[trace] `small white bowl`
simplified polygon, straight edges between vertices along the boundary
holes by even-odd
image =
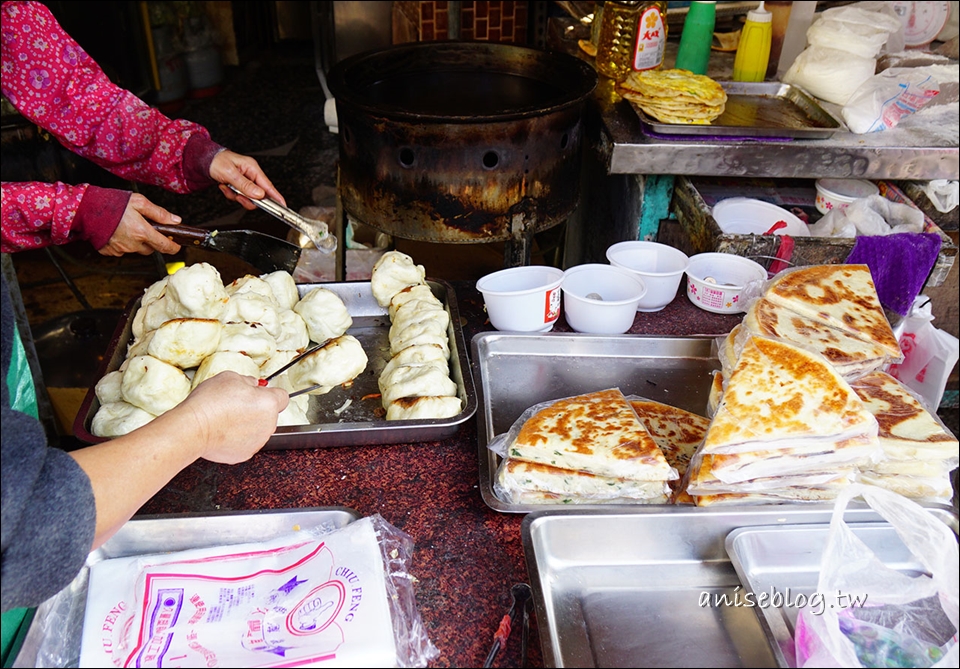
[[[661,310],[675,298],[684,273],[689,263],[689,257],[677,248],[656,242],[640,240],[619,242],[609,247],[606,252],[607,260],[613,265],[630,271],[642,279],[648,290],[638,305],[637,311],[646,312],[653,312]]]
[[[787,235],[797,237],[810,235],[807,225],[800,219],[789,211],[771,203],[756,199],[741,197],[732,197],[717,202],[712,209],[712,216],[725,234],[764,234],[772,229],[781,220],[786,225],[774,230],[772,234]]]
[[[853,179],[818,179],[815,184],[817,193],[815,204],[817,210],[824,214],[834,209],[842,210],[855,200],[879,194],[879,189],[872,181]]]
[[[562,270],[548,266],[524,266],[504,269],[487,275],[476,282],[477,290],[483,294],[486,309],[492,325],[500,331],[543,332],[551,330],[560,313],[561,299],[561,283],[565,274]]]
[[[764,281],[767,277],[767,271],[759,264],[741,256],[723,253],[703,253],[692,256],[687,271],[687,295],[691,302],[702,309],[713,313],[728,314],[739,313],[746,310],[746,306],[741,299],[745,286],[753,281]]]
[[[577,332],[599,334],[621,334],[627,332],[634,322],[638,305],[647,290],[643,280],[627,270],[607,264],[586,264],[569,268],[565,271],[562,286],[564,297],[564,311],[567,323]]]

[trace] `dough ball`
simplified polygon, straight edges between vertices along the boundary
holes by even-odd
[[[252,275],[246,275],[225,286],[225,290],[229,296],[248,294],[254,294],[263,298],[276,305],[277,301],[273,290],[269,283],[260,277]]]
[[[165,298],[171,300],[174,306],[171,310],[176,316],[199,318],[219,318],[225,307],[228,297],[220,275],[216,268],[207,263],[200,263],[182,268],[169,277]]]
[[[388,307],[393,297],[406,287],[425,283],[425,268],[421,265],[415,265],[411,257],[399,251],[388,251],[377,261],[372,270],[371,277],[371,287],[373,295],[381,307]]]
[[[223,371],[232,371],[242,375],[260,379],[260,366],[249,357],[236,351],[219,351],[206,358],[200,365],[196,372],[192,381],[192,388],[195,388],[206,379],[210,378]]]
[[[152,356],[183,369],[195,367],[218,349],[223,325],[216,319],[196,319],[181,318],[168,321],[150,334],[146,351]]]
[[[366,367],[368,360],[359,341],[351,335],[343,335],[305,356],[287,372],[292,390],[300,390],[316,385],[321,386],[310,394],[325,394],[336,386],[348,383],[361,374]]]
[[[449,313],[440,305],[424,300],[410,300],[398,309],[388,334],[388,341],[398,337],[401,332],[411,325],[429,320],[438,322],[436,327],[445,332],[450,321]]]
[[[410,346],[425,344],[436,344],[442,346],[446,356],[449,356],[449,343],[446,325],[440,320],[426,320],[412,323],[390,339],[391,355],[396,355],[404,349]]]
[[[186,398],[191,388],[190,381],[180,369],[168,363],[148,355],[131,358],[122,378],[121,391],[124,400],[156,416],[176,406]]]
[[[276,337],[277,347],[280,350],[303,351],[309,346],[310,338],[306,324],[301,316],[293,310],[283,310],[278,313],[280,332]]]
[[[341,337],[352,325],[353,321],[344,303],[338,295],[328,289],[320,287],[313,289],[301,298],[293,310],[304,319],[310,339],[315,342],[320,343],[332,338]]]
[[[447,418],[458,415],[462,409],[462,402],[459,397],[451,396],[423,396],[419,397],[403,397],[391,402],[387,409],[386,420],[435,419]]]
[[[275,338],[281,334],[281,327],[277,304],[273,299],[267,299],[256,293],[250,292],[246,293],[236,293],[228,299],[224,310],[220,317],[221,321],[226,324],[241,323],[254,323],[262,325],[269,334]]]
[[[95,435],[101,437],[117,437],[122,436],[152,421],[156,416],[123,400],[102,404],[92,419],[91,432]]]
[[[276,300],[281,309],[293,309],[300,298],[298,289],[293,277],[290,273],[283,270],[279,270],[274,272],[262,275],[260,278],[270,285]]]
[[[218,348],[218,352],[231,351],[241,353],[251,358],[258,367],[269,359],[277,350],[275,338],[269,334],[263,325],[256,323],[228,323],[223,326]]]
[[[123,373],[119,371],[114,371],[107,374],[98,381],[95,386],[95,394],[101,405],[122,401],[121,385]]]
[[[457,386],[449,377],[448,371],[432,364],[402,366],[397,368],[391,375],[391,383],[382,388],[382,406],[387,409],[393,401],[403,397],[428,396],[452,396],[457,394]]]
[[[448,358],[448,353],[442,346],[435,344],[424,344],[411,346],[404,349],[390,359],[381,372],[380,378],[383,378],[391,373],[398,366],[421,364],[432,362],[441,363],[446,366]]]
[[[408,286],[393,296],[390,302],[388,309],[389,316],[392,322],[394,320],[396,311],[407,302],[411,300],[424,300],[428,302],[434,303],[438,306],[443,306],[442,302],[435,296],[431,288],[426,284],[417,284],[419,285]]]

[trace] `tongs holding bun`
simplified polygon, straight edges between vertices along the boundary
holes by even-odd
[[[315,248],[326,254],[334,252],[337,247],[337,238],[329,232],[327,224],[322,221],[307,218],[287,207],[267,197],[260,199],[251,199],[231,184],[226,184],[233,192],[250,200],[254,205],[285,223],[308,238]]]

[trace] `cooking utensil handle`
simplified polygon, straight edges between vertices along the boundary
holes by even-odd
[[[182,245],[188,245],[201,246],[207,240],[211,233],[204,229],[178,225],[173,225],[153,224],[154,228],[163,235]]]

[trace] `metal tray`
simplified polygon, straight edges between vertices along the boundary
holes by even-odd
[[[325,527],[331,530],[339,529],[361,518],[357,511],[344,507],[317,507],[307,509],[224,512],[213,515],[183,514],[138,517],[130,520],[109,540],[88,556],[85,566],[69,586],[39,606],[13,666],[18,667],[78,666],[90,566],[106,559],[142,555],[268,540],[301,528]]]
[[[455,382],[464,408],[457,416],[443,419],[386,421],[379,398],[362,400],[365,395],[379,394],[378,377],[390,357],[388,336],[390,324],[388,313],[373,297],[369,281],[335,283],[297,284],[301,296],[316,287],[324,287],[340,295],[354,321],[348,332],[359,340],[369,360],[366,370],[355,380],[349,389],[338,387],[324,395],[311,396],[308,416],[312,422],[308,425],[279,427],[263,448],[283,449],[411,443],[440,440],[454,435],[463,423],[473,416],[477,408],[477,399],[454,290],[449,283],[428,279],[427,283],[450,314],[449,338],[451,379]],[[132,337],[132,322],[141,301],[136,297],[124,311],[97,376],[98,380],[121,365]],[[107,441],[92,434],[90,427],[99,404],[92,386],[86,395],[74,424],[74,435],[87,443]],[[335,413],[348,399],[352,402],[339,415]]]
[[[724,81],[719,83],[727,93],[728,99],[723,114],[708,125],[674,124],[660,122],[647,114],[634,103],[630,103],[645,126],[654,133],[664,135],[689,135],[736,138],[812,139],[829,138],[837,131],[844,128],[843,124],[827,110],[812,96],[799,87],[777,82],[740,82]]]
[[[784,606],[757,607],[757,616],[779,667],[796,667],[794,632],[799,609],[786,603],[797,603],[799,595],[806,601],[815,593],[819,577],[821,557],[827,541],[829,525],[742,528],[732,531],[725,540],[726,549],[737,574],[745,589],[753,594],[777,592],[784,596]],[[913,577],[926,573],[925,568],[908,549],[892,526],[885,522],[875,523],[850,523],[851,529],[878,557],[888,567]],[[956,518],[951,527],[956,532]],[[859,596],[863,593],[849,593]]]
[[[545,667],[702,667],[775,666],[776,661],[757,614],[748,606],[700,606],[701,598],[725,594],[731,599],[744,589],[723,545],[727,535],[741,527],[829,523],[832,504],[711,508],[655,506],[619,507],[614,511],[595,508],[529,513],[522,521],[522,541],[533,592]],[[871,509],[857,502],[844,513],[848,522],[877,522],[881,518]],[[956,532],[956,513],[948,505],[926,505]]]
[[[480,490],[485,503],[496,511],[522,513],[552,508],[570,508],[566,505],[507,504],[495,497],[492,486],[501,459],[486,447],[496,435],[506,432],[525,409],[540,402],[616,387],[627,395],[634,394],[703,415],[706,408],[713,371],[720,368],[713,337],[668,338],[630,335],[603,336],[561,333],[534,335],[485,332],[475,335],[471,343],[481,409],[478,412],[478,446]]]

